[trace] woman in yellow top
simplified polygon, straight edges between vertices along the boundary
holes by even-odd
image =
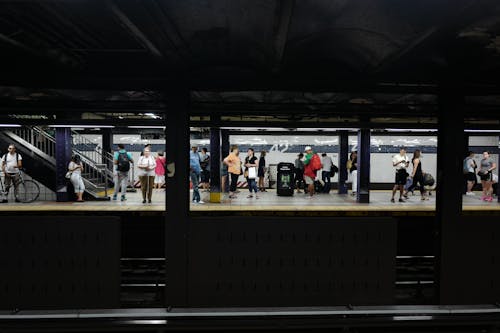
[[[230,193],[229,198],[236,198],[235,194],[236,190],[237,184],[238,179],[241,173],[241,161],[239,157],[239,150],[237,146],[232,146],[230,154],[225,158],[223,162],[228,166],[228,172],[230,176]]]

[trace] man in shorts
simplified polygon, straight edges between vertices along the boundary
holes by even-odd
[[[464,159],[463,164],[463,170],[465,179],[467,183],[467,186],[466,195],[470,196],[474,196],[475,195],[473,191],[472,190],[474,185],[477,181],[476,172],[477,167],[476,163],[474,159],[475,154],[471,151],[470,150],[468,156]]]
[[[408,176],[407,170],[406,170],[409,165],[409,159],[406,154],[406,149],[403,147],[400,148],[400,153],[393,156],[392,163],[394,168],[396,172],[395,177],[395,184],[393,188],[391,202],[395,203],[395,199],[394,199],[396,191],[399,189],[400,193],[399,202],[404,202],[403,198],[404,190],[404,186],[406,183]]]

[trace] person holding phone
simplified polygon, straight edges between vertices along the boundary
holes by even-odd
[[[406,183],[408,175],[407,170],[406,170],[409,165],[409,159],[406,154],[406,149],[403,147],[400,148],[400,153],[393,156],[392,163],[394,168],[396,172],[395,177],[395,184],[393,188],[392,193],[391,202],[394,203],[395,201],[394,197],[398,189],[400,193],[399,202],[406,202],[403,200],[404,190],[404,186]]]

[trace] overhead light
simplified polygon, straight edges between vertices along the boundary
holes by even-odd
[[[167,127],[163,126],[127,126],[127,128],[140,129],[164,129]]]
[[[116,126],[108,125],[48,125],[48,127],[57,128],[113,128]]]
[[[500,130],[480,130],[470,129],[466,129],[465,132],[474,133],[500,133]]]
[[[424,128],[416,129],[399,129],[389,128],[387,129],[382,129],[380,130],[384,130],[388,132],[437,132],[437,129],[428,129]]]
[[[14,127],[21,127],[21,125],[17,124],[0,124],[0,127],[7,127],[5,128]]]
[[[154,119],[162,118],[161,117],[156,115],[157,114],[151,113],[144,113],[144,115]]]

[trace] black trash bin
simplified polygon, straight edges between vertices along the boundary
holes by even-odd
[[[290,163],[285,163],[283,162],[278,164],[277,169],[277,196],[293,196],[294,192],[294,182],[295,184],[294,175],[295,173],[294,168],[294,164]]]

